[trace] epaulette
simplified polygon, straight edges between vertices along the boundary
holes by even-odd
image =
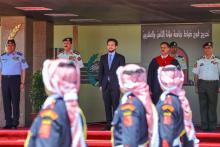
[[[202,56],[197,59],[198,60],[206,58],[204,57],[206,56]]]
[[[0,55],[2,56],[6,54],[7,53],[5,52]]]
[[[72,52],[78,55],[79,55],[81,54],[77,51],[75,50]]]
[[[219,56],[215,56],[215,58],[220,59],[220,57]]]
[[[17,52],[16,51],[17,55],[21,56],[24,55],[20,52]]]

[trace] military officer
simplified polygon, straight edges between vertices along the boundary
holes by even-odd
[[[212,42],[207,42],[203,45],[203,49],[204,55],[198,60],[194,66],[193,70],[194,76],[194,80],[196,91],[199,95],[200,108],[201,120],[201,129],[204,130],[208,131],[212,131],[216,129],[217,117],[217,104],[218,92],[220,92],[219,84],[220,68],[220,59],[213,54],[213,46]]]
[[[79,68],[80,68],[84,67],[82,59],[80,55],[80,53],[75,50],[73,50],[71,49],[72,43],[72,38],[65,38],[63,39],[64,51],[62,53],[58,54],[58,58],[67,59],[74,61],[77,65],[78,63]]]
[[[179,63],[181,67],[182,71],[183,70],[187,69],[187,65],[186,61],[183,56],[177,54],[177,50],[178,46],[176,42],[174,42],[174,41],[170,43],[170,56],[174,57]]]
[[[20,94],[20,88],[23,89],[25,84],[25,71],[28,67],[28,65],[24,58],[23,54],[21,52],[15,51],[16,45],[15,40],[13,39],[7,41],[7,48],[6,52],[1,55],[0,65],[1,77],[1,82],[3,99],[3,103],[5,115],[6,124],[4,128],[7,129],[16,128],[19,124],[19,118],[20,110],[19,112]]]

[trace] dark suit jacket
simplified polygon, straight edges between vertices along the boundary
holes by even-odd
[[[108,82],[108,78],[109,76],[110,80],[109,82],[111,87],[114,88],[118,89],[119,87],[118,78],[117,80],[116,70],[117,70],[119,66],[124,66],[125,64],[125,58],[124,56],[117,53],[116,52],[113,60],[112,63],[110,70],[108,64],[108,53],[103,55],[102,55],[100,59],[99,66],[99,86],[101,86],[103,90],[106,88]]]

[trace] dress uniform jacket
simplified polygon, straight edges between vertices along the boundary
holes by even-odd
[[[217,113],[218,93],[219,86],[220,66],[220,59],[212,54],[212,57],[208,59],[204,56],[199,59],[194,66],[193,71],[194,74],[198,75],[198,90],[200,105],[201,122],[202,126],[201,128],[204,130],[213,130],[216,128],[217,118]]]
[[[64,100],[61,98],[57,98],[55,104],[46,109],[40,111],[31,128],[26,141],[25,146],[26,147],[70,147],[71,145],[71,140],[72,142],[71,135],[70,124]],[[83,118],[82,121],[82,125],[86,125],[83,122]]]
[[[80,68],[84,67],[84,65],[81,57],[79,52],[78,52],[74,50],[74,51],[69,52],[71,53],[66,53],[65,51],[59,54],[58,57],[59,58],[68,59],[74,61],[74,63],[76,63],[79,67]]]
[[[160,147],[193,147],[193,143],[192,141],[188,141],[185,131],[184,124],[183,109],[182,111],[181,103],[179,99],[176,95],[170,93],[165,96],[165,100],[164,101],[160,99],[157,105],[158,114],[159,118],[159,129],[160,143]],[[180,141],[180,137],[182,141],[181,143]]]
[[[127,99],[125,103],[121,103],[118,108],[115,112],[114,118],[112,123],[113,129],[112,136],[113,134],[113,146],[116,147],[122,145],[125,147],[137,147],[144,144],[148,141],[148,129],[146,117],[146,111],[141,101],[132,94],[128,94],[127,96],[126,94]]]

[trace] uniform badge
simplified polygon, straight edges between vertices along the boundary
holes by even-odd
[[[127,110],[134,111],[136,109],[134,105],[130,104],[125,104],[121,106],[121,110]]]
[[[12,59],[15,61],[19,61],[19,57],[14,56]]]
[[[170,125],[172,122],[171,113],[169,112],[164,112],[163,115],[163,124],[168,125]]]
[[[204,66],[204,63],[201,63],[200,66]]]
[[[52,121],[48,119],[43,119],[45,120],[42,120],[39,132],[39,137],[42,138],[49,138],[51,132],[52,122]]]
[[[81,57],[78,57],[77,60],[80,61],[81,59]]]
[[[132,117],[131,115],[125,115],[123,118],[123,124],[127,127],[131,126],[133,124]]]
[[[75,61],[76,58],[73,56],[69,56],[69,60],[71,60]]]
[[[174,107],[170,105],[163,105],[162,108],[163,111],[168,110],[169,112],[173,112],[174,111]]]
[[[40,115],[42,118],[47,117],[51,118],[52,120],[56,120],[58,117],[57,113],[51,110],[45,110],[41,112]]]
[[[25,59],[22,59],[21,62],[24,63],[26,62]]]
[[[212,60],[211,62],[212,64],[216,64],[219,63],[215,60]]]

